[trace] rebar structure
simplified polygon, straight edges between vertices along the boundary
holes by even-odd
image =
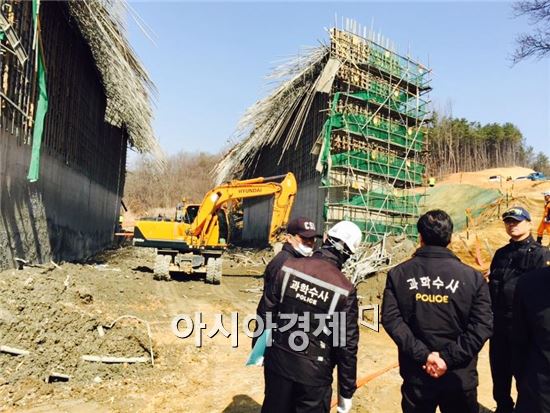
[[[292,171],[297,178],[299,188],[292,216],[307,216],[315,220],[320,228],[326,229],[338,220],[347,219],[356,222],[361,228],[368,243],[380,242],[386,234],[401,235],[416,239],[415,223],[423,197],[421,189],[417,188],[425,179],[424,157],[430,116],[428,93],[430,89],[430,69],[410,58],[399,55],[388,41],[348,19],[344,25],[329,30],[330,42],[308,50],[276,69],[269,79],[281,81],[271,94],[249,108],[237,126],[235,136],[238,141],[215,168],[218,182],[234,178],[276,175]],[[256,241],[266,223],[260,223],[260,217],[269,212],[266,205],[248,205],[245,209],[245,220],[251,230],[245,230],[243,238]]]
[[[417,238],[416,221],[423,196],[415,187],[421,185],[425,179],[425,166],[422,161],[427,135],[427,125],[430,120],[427,95],[430,90],[430,71],[423,65],[399,54],[375,41],[373,32],[368,35],[354,22],[347,21],[346,30],[331,28],[330,58],[341,62],[330,92],[328,114],[322,137],[321,162],[323,166],[322,185],[327,189],[324,207],[324,220],[326,229],[337,221],[347,219],[357,223],[365,233],[365,242],[378,242],[387,234],[402,235]]]
[[[30,262],[83,259],[112,244],[124,190],[127,148],[131,147],[142,153],[151,154],[157,167],[162,167],[162,151],[154,136],[151,124],[153,111],[150,99],[155,93],[154,86],[126,40],[124,21],[127,3],[95,0],[50,2],[9,0],[0,0],[0,217],[0,269],[12,267],[21,259]]]

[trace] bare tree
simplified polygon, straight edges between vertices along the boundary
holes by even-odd
[[[549,175],[550,177],[550,160],[548,156],[542,152],[539,152],[536,156],[531,166],[535,171],[539,171]]]
[[[550,0],[524,0],[516,3],[513,6],[516,16],[527,16],[530,22],[533,26],[532,32],[520,34],[517,38],[517,47],[512,57],[514,64],[529,57],[534,57],[540,59],[550,54]]]
[[[202,201],[204,194],[213,187],[214,181],[211,175],[212,170],[220,158],[219,154],[180,152],[169,157],[164,170],[160,173],[155,170],[148,159],[142,159],[128,172],[125,187],[125,203],[131,210],[139,215],[149,213],[156,209],[173,208],[184,199],[188,202],[198,203]]]

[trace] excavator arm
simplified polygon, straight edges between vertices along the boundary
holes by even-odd
[[[200,206],[196,217],[188,230],[188,234],[202,240],[207,239],[209,232],[215,223],[217,210],[232,200],[274,195],[273,212],[270,225],[269,242],[274,243],[282,227],[286,225],[288,221],[297,190],[297,184],[294,175],[290,172],[285,175],[275,176],[266,178],[262,177],[239,181],[235,180],[221,185],[209,191],[205,196]]]

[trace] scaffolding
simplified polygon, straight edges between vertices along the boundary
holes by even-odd
[[[322,187],[326,189],[324,208],[325,229],[339,220],[346,219],[355,222],[363,230],[367,243],[379,242],[388,234],[417,238],[416,223],[425,193],[419,188],[426,180],[426,170],[423,158],[431,114],[429,109],[430,73],[427,67],[397,53],[388,46],[384,47],[372,33],[368,36],[354,22],[350,22],[345,29],[333,28],[331,32],[330,58],[341,62],[330,92],[328,115],[322,131],[321,163],[323,171]]]

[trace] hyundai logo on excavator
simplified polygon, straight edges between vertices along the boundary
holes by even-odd
[[[238,193],[253,193],[260,192],[263,190],[260,188],[243,188],[238,190]]]

